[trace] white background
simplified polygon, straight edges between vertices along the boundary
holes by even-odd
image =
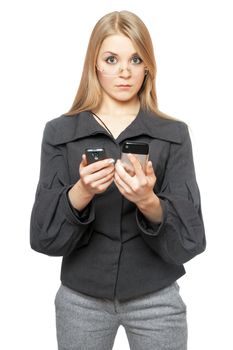
[[[54,296],[60,283],[59,279],[61,258],[53,258],[31,251],[29,244],[29,221],[39,174],[40,148],[43,129],[46,121],[57,117],[69,109],[73,101],[78,85],[88,41],[92,28],[99,18],[111,11],[125,9],[137,13],[149,28],[154,44],[158,70],[157,88],[160,110],[186,121],[190,126],[197,177],[202,196],[202,203],[208,244],[206,252],[185,264],[187,274],[179,280],[182,296],[188,307],[189,339],[189,350],[232,349],[232,302],[233,290],[231,286],[232,272],[232,166],[232,129],[230,125],[233,111],[232,104],[233,59],[232,46],[232,18],[231,1],[185,0],[165,0],[153,1],[97,1],[25,0],[17,1],[7,0],[0,3],[1,62],[0,66],[1,102],[1,251],[0,256],[1,280],[0,313],[2,321],[0,349],[56,350]],[[129,348],[124,329],[119,327],[113,350],[125,350]]]

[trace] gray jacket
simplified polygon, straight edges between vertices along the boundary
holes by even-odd
[[[191,144],[187,126],[183,122],[165,119],[141,109],[134,121],[115,139],[95,120],[88,110],[73,116],[61,116],[50,121],[45,126],[42,144],[40,176],[31,216],[30,233],[31,247],[37,251],[52,256],[63,256],[61,272],[61,280],[64,285],[77,291],[96,297],[124,300],[153,292],[167,286],[186,273],[183,264],[198,254],[204,251],[206,243],[200,203],[200,196],[195,176]],[[157,179],[154,191],[160,199],[163,209],[163,220],[161,224],[155,224],[147,220],[133,203],[124,198],[113,183],[104,193],[96,195],[86,208],[81,213],[74,209],[69,202],[67,192],[79,180],[79,163],[86,147],[104,147],[109,157],[116,159],[120,158],[122,144],[126,139],[149,142],[149,158],[152,162]]]

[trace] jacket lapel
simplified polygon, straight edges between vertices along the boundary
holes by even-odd
[[[156,114],[148,112],[142,109],[140,109],[138,114],[135,119],[118,137],[115,141],[119,143],[124,140],[142,135],[146,135],[156,139],[176,143],[182,143],[180,132],[179,122],[161,117]],[[52,140],[50,140],[51,144],[56,145],[67,143],[96,134],[103,134],[111,137],[107,131],[94,119],[89,111],[85,111],[73,116],[67,116],[63,115],[53,120],[53,125],[56,129]]]

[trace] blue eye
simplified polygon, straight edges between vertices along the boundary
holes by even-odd
[[[116,57],[112,56],[110,56],[106,58],[105,61],[110,64],[115,64],[116,62]]]
[[[138,56],[134,56],[133,58],[132,56],[132,63],[137,64],[138,64],[142,63],[142,59]]]

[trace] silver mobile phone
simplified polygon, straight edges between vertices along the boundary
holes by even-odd
[[[87,148],[86,150],[85,148],[85,153],[88,165],[89,164],[94,163],[94,162],[105,159],[106,157],[106,153],[104,148]]]
[[[132,164],[128,158],[127,153],[131,153],[135,155],[139,161],[144,171],[149,155],[149,144],[144,142],[132,141],[125,141],[122,148],[121,156],[121,160],[123,164],[125,163],[130,170],[134,170]]]

